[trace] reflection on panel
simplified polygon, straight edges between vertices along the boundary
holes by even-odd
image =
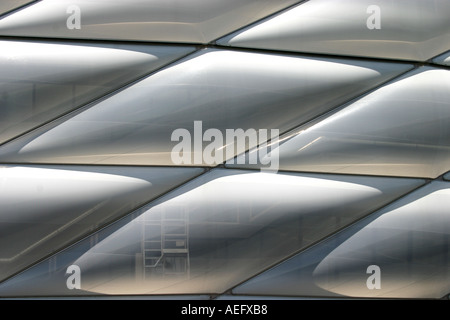
[[[188,168],[103,167],[75,166],[0,166],[0,232],[1,236],[0,247],[0,281],[69,244],[75,240],[92,232],[176,186],[201,173],[202,169]]]
[[[313,296],[332,296],[411,298],[441,298],[450,291],[450,215],[447,209],[450,204],[450,183],[440,182],[433,182],[338,234],[252,279],[232,291],[237,294]]]
[[[345,55],[375,57],[424,61],[450,49],[450,2],[446,0],[433,0],[429,1],[411,0],[406,3],[388,0],[380,0],[376,1],[368,0],[310,0],[296,7],[256,25],[252,25],[219,41],[220,44],[243,47]]]
[[[0,15],[4,13],[6,13],[10,11],[18,8],[27,4],[34,2],[36,0],[2,0],[0,3]]]
[[[347,106],[336,113],[311,126],[299,129],[283,137],[278,149],[280,170],[285,170],[340,173],[427,177],[435,178],[450,169],[450,128],[448,124],[450,119],[450,71],[423,67],[408,74]],[[258,166],[248,164],[242,165],[229,165],[232,166]]]
[[[433,60],[434,63],[440,64],[448,66],[450,66],[450,52],[448,52],[434,59]]]
[[[0,296],[53,295],[128,294],[166,294],[221,293],[299,250],[330,234],[422,184],[423,180],[331,175],[292,175],[221,169],[215,169],[197,178],[94,235],[9,280],[0,286]],[[82,275],[79,289],[75,288],[76,281],[70,274]]]
[[[132,40],[206,43],[293,4],[300,2],[297,0],[274,1],[268,0],[224,0],[130,0],[126,1],[120,0],[97,1],[87,0],[42,0],[32,6],[5,18],[0,23],[0,35],[95,39]]]
[[[0,41],[0,143],[5,141],[70,111],[134,80],[169,62],[190,52],[192,48],[178,47],[148,46],[137,45],[73,44],[38,42]]]
[[[287,131],[377,85],[411,68],[410,64],[397,64],[339,59],[302,58],[285,55],[275,55],[208,49],[196,53],[75,115],[71,115],[38,130],[0,149],[0,161],[20,162],[59,163],[183,165],[216,165],[238,153],[265,141],[272,135],[272,129]],[[255,139],[245,139],[243,148],[234,139],[237,130],[243,130],[247,135],[249,129],[255,130]],[[211,161],[206,161],[204,155],[213,145],[215,153]],[[173,150],[181,148],[180,143],[183,147],[181,160],[174,156]],[[209,128],[216,138],[208,138],[206,132]],[[266,139],[260,130],[266,130]],[[233,134],[227,135],[228,128]]]

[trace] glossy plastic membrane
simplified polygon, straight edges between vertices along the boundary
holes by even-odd
[[[402,76],[394,81],[343,107],[336,112],[297,129],[281,137],[278,148],[270,151],[278,155],[280,170],[306,171],[354,174],[422,177],[436,178],[450,169],[450,128],[448,124],[450,117],[450,71],[428,67],[421,67]],[[263,162],[253,164],[238,159],[229,167],[264,167]],[[258,153],[256,149],[249,153]]]
[[[435,181],[335,235],[254,278],[234,289],[232,293],[248,295],[264,295],[340,297],[419,298],[439,299],[450,292],[450,216],[447,209],[450,199],[450,182]]]
[[[4,142],[73,110],[91,101],[115,90],[192,51],[194,49],[183,47],[106,44],[61,43],[18,41],[0,41],[0,143]]]
[[[439,56],[434,59],[433,60],[434,63],[440,64],[446,66],[450,66],[450,51],[444,54]]]
[[[446,0],[432,0],[428,1],[412,0],[405,3],[387,0],[374,1],[368,0],[339,0],[310,0],[280,14],[250,26],[219,40],[219,44],[232,46],[254,48],[342,55],[425,61],[450,49],[450,3]]]
[[[66,246],[125,215],[151,200],[201,173],[203,169],[189,168],[164,168],[77,166],[25,166],[9,165],[0,167],[0,232],[1,236],[0,247],[0,280],[7,278]]]
[[[37,1],[35,0],[2,0],[0,3],[0,15],[4,14],[28,4],[35,2]]]
[[[43,0],[35,4],[1,20],[0,25],[0,35],[89,39],[133,40],[148,41],[185,42],[206,43],[298,2],[298,0],[275,1],[267,0],[230,0],[226,1],[216,0],[192,0],[188,1],[180,0],[129,0],[125,2],[121,0],[103,0],[99,1],[83,0]]]
[[[222,293],[303,248],[316,242],[423,184],[423,180],[415,179],[322,175],[278,174],[225,169],[214,169],[189,182],[93,235],[4,282],[0,287],[0,296],[105,295],[178,294]]]
[[[267,141],[272,135],[272,129],[280,133],[288,131],[378,85],[412,68],[410,64],[401,64],[340,59],[309,58],[292,56],[207,49],[195,53],[125,89],[101,101],[42,127],[0,148],[0,162],[118,164],[214,166],[250,148]],[[254,140],[245,136],[250,128],[254,134]]]

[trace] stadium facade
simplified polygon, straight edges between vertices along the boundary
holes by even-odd
[[[446,298],[450,293],[450,0],[329,0],[128,0],[8,0],[0,2],[0,298],[54,297],[124,297],[213,299],[284,298]]]

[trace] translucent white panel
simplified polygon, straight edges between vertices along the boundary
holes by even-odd
[[[443,65],[450,66],[450,52],[448,52],[434,59],[433,60],[434,63],[442,64]]]
[[[259,294],[309,296],[415,298],[441,298],[450,291],[450,215],[447,209],[450,204],[450,183],[440,182],[433,182],[338,234],[256,277],[233,290],[236,294]]]
[[[32,6],[5,18],[0,23],[0,35],[72,38],[133,40],[206,43],[219,37],[242,27],[299,1],[295,0],[276,1],[266,0],[248,0],[244,1],[236,0],[135,0],[42,0]]]
[[[0,15],[30,3],[34,2],[36,0],[2,0],[0,3]]]
[[[380,0],[376,1],[368,0],[311,0],[272,18],[237,32],[219,41],[220,44],[243,47],[334,54],[424,61],[450,49],[450,2],[446,0],[410,0],[406,3],[388,0]]]
[[[4,279],[56,251],[124,215],[156,197],[202,172],[199,168],[161,168],[127,167],[49,166],[45,167],[33,166],[11,166],[0,167],[0,232],[1,236],[0,247],[0,279]]]
[[[285,136],[277,149],[280,169],[285,170],[342,173],[426,177],[437,177],[450,169],[450,83],[450,71],[424,67],[410,73],[351,104],[334,114],[315,123],[297,130]],[[257,167],[257,165],[230,165],[230,166]]]
[[[72,114],[15,141],[0,150],[0,160],[13,162],[80,163],[176,165],[215,165],[234,154],[238,147],[226,138],[226,130],[262,130],[277,129],[281,132],[289,130],[384,81],[410,69],[410,65],[336,59],[321,59],[206,49],[195,54],[153,75],[76,115]],[[214,129],[222,139],[213,141],[217,151],[216,159],[206,161],[202,151],[212,143],[203,135],[207,129]],[[174,151],[180,143],[189,146],[183,149],[183,161],[174,160]],[[255,140],[248,139],[245,143],[249,148],[267,140],[261,135]],[[187,132],[182,138],[174,134],[177,129]],[[195,126],[195,121],[201,122],[199,126]]]
[[[86,103],[128,83],[177,58],[189,53],[193,49],[185,47],[167,47],[159,46],[90,44],[35,42],[0,41],[0,143],[5,141],[72,110]]]
[[[131,294],[165,294],[222,293],[284,258],[332,233],[416,187],[425,181],[413,179],[389,179],[374,177],[319,175],[292,175],[217,169],[209,172],[188,183],[94,235],[11,279],[0,287],[0,296],[50,295]],[[65,274],[71,264],[77,266],[81,279],[81,289],[68,289]]]

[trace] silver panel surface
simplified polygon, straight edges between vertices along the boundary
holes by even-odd
[[[88,39],[135,40],[139,41],[207,43],[223,35],[233,31],[298,2],[298,0],[275,1],[267,0],[229,0],[225,1],[219,0],[117,0],[43,0],[19,12],[0,20],[0,35],[34,37]]]
[[[7,13],[11,11],[19,8],[30,3],[35,2],[35,0],[2,0],[0,3],[0,15]]]
[[[103,96],[115,90],[192,51],[192,48],[182,47],[108,44],[14,41],[0,41],[0,144],[69,112],[95,99]]]
[[[450,66],[450,52],[448,52],[433,59],[433,62],[439,64],[446,66]]]
[[[189,138],[191,150],[185,150],[188,161],[184,161],[183,165],[211,165],[205,162],[202,152],[209,144],[203,133],[209,129],[218,130],[223,138],[216,149],[224,151],[212,165],[217,165],[238,153],[233,141],[226,141],[226,130],[268,130],[277,129],[281,134],[305,122],[410,69],[411,65],[337,59],[305,58],[286,55],[275,55],[207,49],[198,52],[160,71],[104,100],[76,113],[60,119],[0,148],[0,162],[115,164],[170,165],[178,164],[173,158],[173,149],[179,144],[173,135],[177,129],[187,130],[190,137],[182,139],[185,143]],[[242,151],[268,140],[258,137],[258,141],[248,141]],[[202,146],[199,151],[195,146],[198,134]],[[199,129],[195,129],[195,121],[201,121]],[[224,150],[225,143],[230,145]]]
[[[279,174],[223,169],[216,169],[201,176],[133,213],[109,227],[6,282],[0,288],[0,295],[37,295],[166,294],[221,293],[262,271],[271,265],[349,224],[407,192],[422,185],[424,181],[417,179],[402,179],[369,177],[322,175]],[[69,290],[62,275],[71,264],[79,267],[82,276],[81,289]]]
[[[450,183],[436,181],[424,187],[337,234],[241,285],[232,291],[237,294],[334,297],[423,298],[440,299],[450,291],[450,256],[449,252],[450,238],[450,216],[447,210],[450,198]]]
[[[280,170],[306,171],[354,174],[404,176],[436,178],[450,169],[450,127],[448,123],[450,116],[450,71],[428,67],[423,67],[413,71],[344,107],[335,113],[319,119],[315,122],[299,128],[281,138],[280,146],[272,152],[278,152]],[[258,167],[258,164],[230,164],[229,167]]]
[[[191,178],[201,173],[203,169],[189,168],[164,168],[122,167],[118,168],[91,166],[18,166],[10,165],[0,167],[0,232],[1,236],[0,247],[0,281],[4,279],[62,248],[106,225]]]
[[[280,50],[326,54],[409,60],[425,61],[450,49],[450,2],[446,0],[432,0],[428,1],[416,0],[403,1],[380,0],[375,2],[371,0],[310,0],[280,14],[248,27],[218,41],[219,44],[240,47]]]

